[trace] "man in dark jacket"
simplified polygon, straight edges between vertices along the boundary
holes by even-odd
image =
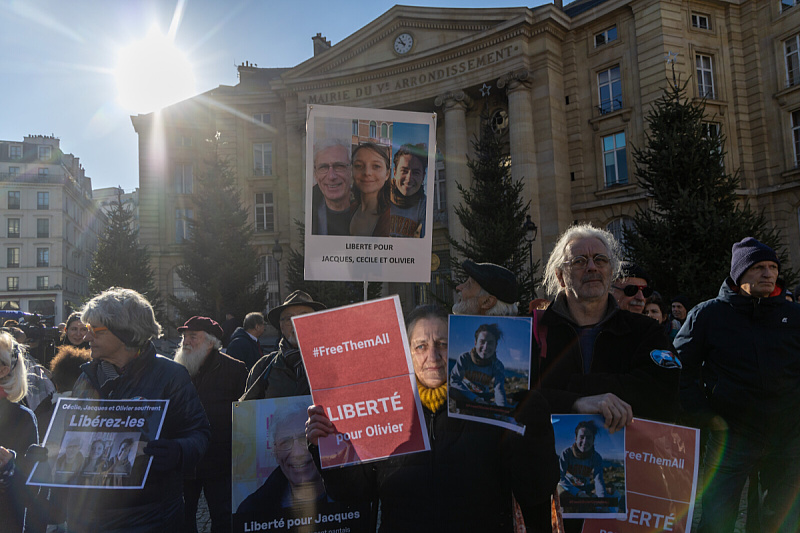
[[[682,399],[684,408],[693,412],[707,412],[711,431],[705,457],[707,487],[704,491],[700,531],[724,532],[733,530],[738,515],[741,492],[749,473],[759,471],[761,493],[760,525],[763,531],[778,532],[796,531],[800,518],[800,427],[795,421],[800,405],[800,307],[786,300],[777,281],[781,263],[775,251],[750,236],[733,245],[730,275],[723,283],[716,298],[700,304],[691,310],[683,327],[675,339],[675,346],[687,370]]]
[[[634,416],[670,421],[677,413],[680,363],[671,352],[671,344],[658,323],[647,317],[619,309],[615,300],[609,293],[612,280],[618,279],[620,270],[619,245],[609,232],[587,225],[578,225],[570,228],[561,236],[551,255],[546,268],[545,283],[548,292],[557,296],[541,317],[539,333],[545,340],[535,347],[532,379],[549,402],[553,413],[602,414],[605,419],[606,427],[613,432],[626,426]]]
[[[255,364],[263,355],[259,340],[264,333],[265,329],[265,323],[263,315],[258,312],[247,313],[242,327],[237,327],[231,336],[230,341],[225,351],[227,355],[244,363],[249,372]]]
[[[88,325],[87,339],[90,343],[92,361],[81,366],[83,373],[76,383],[73,392],[73,397],[99,399],[170,399],[159,438],[148,443],[143,452],[153,458],[144,488],[139,490],[68,489],[68,529],[77,533],[122,530],[128,532],[177,531],[183,520],[183,479],[185,473],[193,470],[207,449],[210,433],[210,427],[200,400],[185,368],[171,360],[157,354],[151,339],[156,338],[162,330],[148,301],[140,294],[129,289],[111,288],[89,301],[82,311],[82,318]]]
[[[275,328],[280,330],[282,334],[278,350],[261,358],[251,370],[247,380],[246,391],[240,400],[246,400],[304,395],[310,394],[310,388],[303,364],[291,317],[315,312],[325,308],[324,304],[314,301],[312,297],[305,292],[297,290],[288,296],[282,305],[275,307],[268,312],[268,320]]]
[[[232,427],[231,404],[237,400],[244,390],[247,374],[244,363],[219,352],[223,330],[217,322],[207,317],[194,316],[177,330],[184,337],[174,359],[187,368],[211,424],[211,438],[208,450],[194,472],[187,472],[184,484],[185,515],[184,530],[188,533],[197,533],[196,514],[201,491],[206,495],[212,523],[212,530],[216,533],[225,533],[231,531],[231,479]]]

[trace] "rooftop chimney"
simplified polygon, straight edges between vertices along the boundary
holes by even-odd
[[[326,51],[331,48],[331,44],[321,33],[317,33],[316,35],[312,37],[314,53],[314,57],[315,56]]]

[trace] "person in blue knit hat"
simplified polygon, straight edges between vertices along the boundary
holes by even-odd
[[[681,400],[685,411],[705,420],[710,432],[705,457],[706,488],[702,500],[701,532],[732,532],[737,519],[742,490],[749,474],[757,471],[760,493],[758,514],[761,530],[773,532],[795,531],[800,521],[800,502],[795,496],[800,493],[800,425],[791,423],[800,408],[800,352],[800,307],[786,300],[778,280],[781,264],[776,251],[751,236],[733,244],[730,274],[722,284],[717,297],[700,304],[691,310],[674,343],[685,370]]]

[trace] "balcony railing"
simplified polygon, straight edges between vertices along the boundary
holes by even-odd
[[[597,108],[601,115],[613,112],[622,108],[623,104],[621,96],[616,98],[608,100],[601,102]]]

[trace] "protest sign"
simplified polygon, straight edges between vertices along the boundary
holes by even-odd
[[[687,533],[691,530],[697,484],[699,449],[699,429],[673,425],[636,418],[626,429],[625,446],[625,460],[627,476],[627,513],[615,520],[586,520],[583,529],[583,533],[644,533],[654,531],[664,531]]]
[[[530,388],[530,364],[532,323],[530,317],[515,317],[451,315],[449,319],[448,338],[448,408],[451,416],[504,427],[524,434],[525,427],[516,422],[511,414],[517,403],[513,395]]]
[[[611,434],[604,426],[604,419],[601,415],[558,414],[551,417],[555,436],[556,450],[559,455],[560,479],[557,487],[564,518],[617,518],[624,515],[626,504],[625,435],[626,428]]]
[[[355,533],[368,531],[370,514],[368,503],[350,506],[334,501],[327,495],[320,475],[307,448],[304,430],[308,406],[313,402],[310,395],[233,403],[232,452],[232,492],[233,532],[276,531],[319,533],[340,530]]]
[[[295,317],[293,321],[315,404],[321,405],[336,428],[336,433],[319,441],[322,468],[352,464],[429,449],[428,435],[423,426],[424,417],[416,386],[416,382],[398,296],[386,298]]]
[[[159,438],[169,400],[103,400],[79,399],[60,397],[57,403],[44,440],[48,460],[36,463],[29,477],[27,484],[56,487],[74,487],[112,489],[140,489],[144,487],[152,458],[142,451],[149,441]]]
[[[304,276],[307,280],[429,282],[430,276],[435,166],[435,113],[425,113],[315,105],[308,105],[307,121]]]

